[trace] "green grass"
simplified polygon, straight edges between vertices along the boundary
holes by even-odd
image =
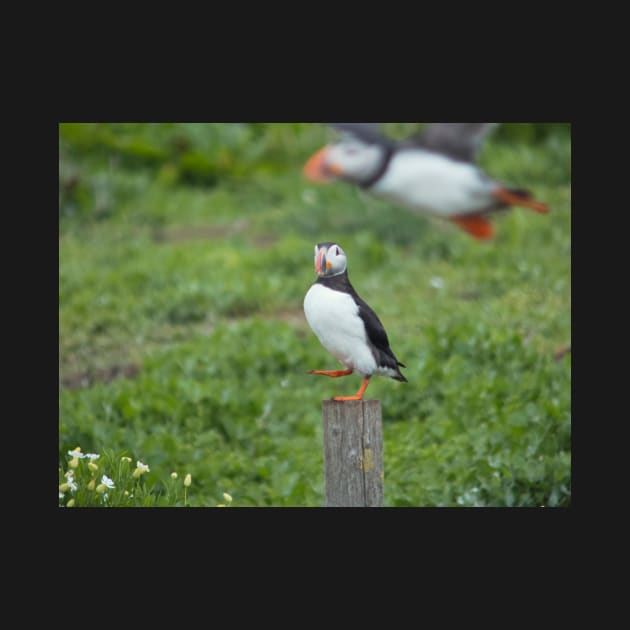
[[[332,380],[305,374],[310,369],[336,369],[340,364],[322,348],[304,320],[302,300],[314,278],[312,258],[315,242],[337,240],[348,254],[350,281],[385,323],[394,353],[407,365],[408,385],[375,377],[366,395],[383,400],[385,506],[562,506],[571,504],[571,353],[556,360],[553,353],[571,343],[570,135],[565,125],[504,125],[485,147],[480,160],[489,174],[509,184],[529,189],[553,209],[546,217],[520,208],[495,219],[498,237],[490,243],[478,242],[453,227],[410,214],[345,185],[316,186],[303,179],[300,169],[309,155],[333,135],[324,126],[295,124],[72,124],[60,126],[59,349],[59,484],[63,483],[72,448],[103,455],[96,482],[106,473],[119,487],[105,502],[84,489],[91,475],[85,459],[80,460],[82,487],[72,495],[76,505],[184,505],[183,478],[192,474],[185,505],[214,507],[228,491],[235,506],[319,506],[323,504],[321,399],[356,392],[360,377]],[[133,480],[119,472],[122,455],[149,464],[150,471]],[[391,125],[392,131],[407,132],[415,125]]]

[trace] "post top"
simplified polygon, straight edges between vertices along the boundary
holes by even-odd
[[[332,398],[323,399],[324,401],[337,402],[364,402],[378,400],[380,399],[363,398],[359,400],[335,400],[335,399],[331,397]]]
[[[381,403],[380,399],[369,399],[365,398],[358,400],[352,400],[340,401],[331,398],[327,399],[322,399],[322,406],[351,405],[360,406],[364,404],[373,405],[380,405]]]

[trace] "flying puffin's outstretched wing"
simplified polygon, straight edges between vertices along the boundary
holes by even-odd
[[[409,139],[406,143],[447,155],[458,160],[474,162],[481,146],[486,137],[500,123],[432,123],[417,135]]]
[[[388,138],[382,134],[379,128],[379,123],[325,123],[340,131],[354,135],[359,139],[374,144],[392,146],[396,143],[392,139]]]

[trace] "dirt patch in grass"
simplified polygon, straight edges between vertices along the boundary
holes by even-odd
[[[467,301],[474,301],[480,299],[481,295],[480,291],[463,291],[456,294],[456,297],[462,300]]]
[[[61,379],[62,386],[69,389],[75,389],[86,388],[97,382],[101,382],[106,383],[118,378],[133,378],[140,372],[141,365],[131,363],[124,365],[116,365],[106,368],[90,370]]]
[[[568,346],[560,348],[559,349],[555,351],[553,356],[554,360],[558,361],[571,352],[571,347],[569,344]]]
[[[156,229],[153,234],[154,241],[161,243],[170,243],[191,240],[213,240],[228,237],[243,232],[248,226],[248,221],[244,219],[237,220],[239,221],[224,225],[176,226]]]
[[[303,309],[301,309],[288,309],[284,310],[280,310],[265,316],[269,319],[278,320],[292,324],[306,325],[306,321]]]
[[[274,245],[278,241],[278,237],[273,235],[261,235],[253,238],[252,241],[254,246],[261,249],[265,249],[270,247]]]

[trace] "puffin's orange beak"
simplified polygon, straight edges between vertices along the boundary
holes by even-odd
[[[304,175],[310,180],[316,182],[323,182],[328,181],[332,178],[331,175],[336,171],[326,165],[325,161],[328,150],[328,146],[325,146],[309,158],[304,167],[303,170]]]
[[[327,263],[325,258],[326,250],[323,248],[318,251],[317,256],[315,262],[315,272],[322,277],[325,273],[328,266],[330,266],[330,263]]]

